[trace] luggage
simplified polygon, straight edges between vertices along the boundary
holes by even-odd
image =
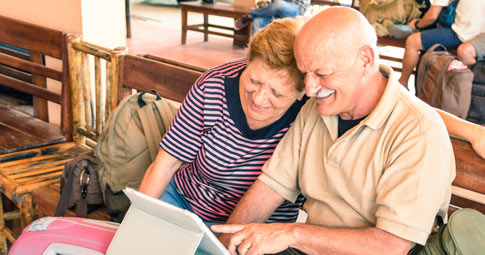
[[[25,228],[21,234],[12,246],[9,252],[10,255],[25,255],[48,254],[82,254],[84,255],[105,254],[109,245],[119,226],[119,223],[72,217],[44,217],[33,222]]]
[[[73,159],[65,163],[64,169],[62,173],[60,187],[61,195],[56,208],[55,216],[64,216],[67,209],[75,207],[76,209],[76,216],[86,218],[88,213],[104,204],[102,193],[98,180],[96,169],[96,158],[92,149],[77,156]]]
[[[121,192],[125,187],[138,188],[146,170],[155,158],[160,148],[159,144],[162,137],[168,128],[177,110],[171,103],[159,96],[153,89],[129,96],[122,100],[118,106],[109,117],[96,146],[97,172],[107,211],[113,221],[121,222],[130,205],[129,199]],[[148,93],[152,91],[155,95]]]
[[[422,57],[417,72],[417,86],[416,91],[419,98],[430,105],[448,112],[464,119],[466,118],[470,107],[473,75],[472,71],[464,66],[464,68],[450,69],[450,65],[457,57],[446,51],[445,47],[439,44],[434,44]],[[445,51],[435,51],[439,47],[445,48]]]

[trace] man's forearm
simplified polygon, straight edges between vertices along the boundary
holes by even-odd
[[[288,246],[296,248],[308,254],[407,254],[412,246],[412,242],[401,238],[382,230],[375,228],[350,229],[348,228],[329,228],[305,224],[293,224],[293,229],[289,233],[294,241]]]

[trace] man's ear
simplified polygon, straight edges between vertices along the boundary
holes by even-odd
[[[362,75],[365,77],[372,75],[374,71],[373,70],[377,60],[376,53],[373,47],[372,47],[368,45],[364,45],[366,46],[362,46],[359,50],[359,58],[361,61],[363,65],[363,71]]]

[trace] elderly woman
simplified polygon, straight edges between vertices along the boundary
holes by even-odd
[[[160,143],[161,149],[156,159],[147,170],[139,190],[147,195],[155,197],[196,213],[208,224],[225,222],[241,197],[261,173],[261,167],[271,156],[277,144],[289,128],[305,101],[303,75],[298,71],[293,53],[293,41],[301,23],[294,19],[278,19],[255,35],[249,45],[247,58],[227,63],[209,70],[198,79],[185,99],[169,129]],[[268,221],[291,222],[296,220],[299,209],[304,201],[302,196],[294,203],[284,202]]]

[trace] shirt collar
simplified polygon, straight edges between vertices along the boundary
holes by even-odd
[[[372,129],[376,130],[382,127],[392,112],[398,100],[399,95],[401,89],[404,89],[397,80],[397,74],[393,72],[392,68],[386,65],[380,65],[380,69],[389,75],[388,81],[384,92],[375,108],[371,112],[362,122],[350,130],[356,130],[360,125],[365,125]],[[338,137],[338,118],[337,114],[332,116],[321,116],[330,133],[332,140],[335,141]]]

